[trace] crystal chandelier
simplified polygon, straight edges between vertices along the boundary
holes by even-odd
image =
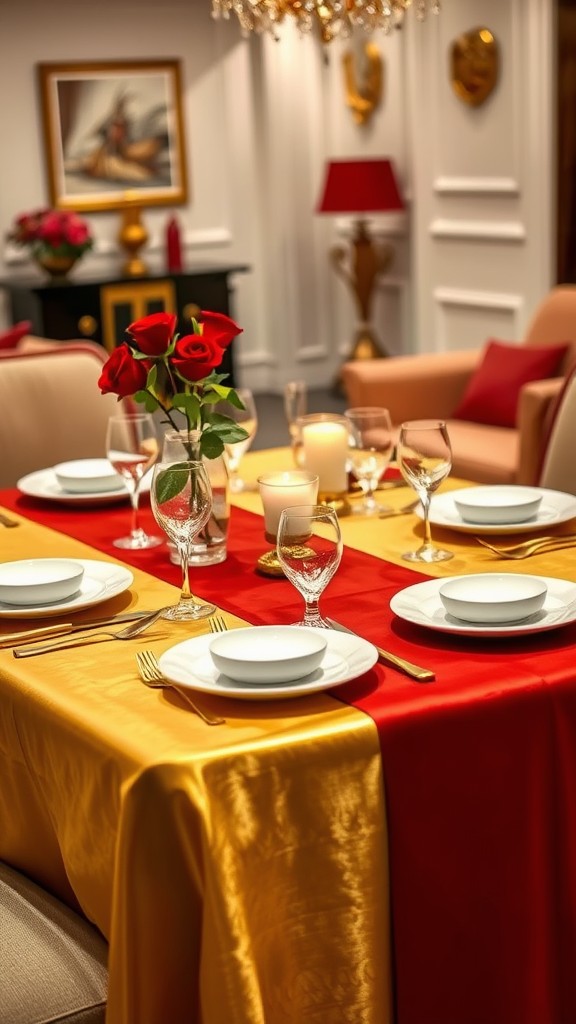
[[[214,18],[229,18],[231,13],[236,14],[243,34],[269,32],[277,38],[276,29],[288,15],[292,17],[302,33],[317,31],[325,44],[337,36],[348,37],[356,26],[368,33],[381,29],[386,33],[402,26],[405,13],[410,7],[414,8],[418,19],[423,21],[428,10],[438,14],[441,0],[212,0],[212,14]]]

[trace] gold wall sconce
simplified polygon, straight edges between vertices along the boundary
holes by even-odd
[[[346,96],[346,104],[351,109],[353,117],[356,123],[361,125],[368,122],[381,101],[383,86],[383,62],[377,46],[372,43],[364,43],[359,57],[353,50],[346,51],[342,58]]]
[[[452,88],[458,98],[463,102],[472,106],[479,106],[485,102],[493,91],[498,81],[500,60],[498,44],[490,30],[484,27],[478,27],[460,35],[453,42],[450,49],[450,71]]]

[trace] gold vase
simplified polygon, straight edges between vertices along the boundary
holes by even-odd
[[[128,254],[128,258],[123,267],[123,272],[128,276],[142,276],[147,274],[147,266],[138,254],[140,249],[145,245],[149,237],[147,229],[141,220],[141,207],[130,204],[124,209],[118,239],[122,247]]]
[[[46,253],[35,256],[35,260],[39,267],[54,278],[64,277],[68,274],[79,258],[78,256],[60,256],[49,253]]]

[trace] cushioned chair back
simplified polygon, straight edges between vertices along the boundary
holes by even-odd
[[[541,346],[566,342],[571,343],[571,349],[564,358],[563,373],[576,361],[576,286],[566,285],[554,287],[537,308],[531,322],[525,338],[525,345]]]
[[[116,396],[102,395],[98,387],[98,381],[106,355],[91,350],[97,346],[70,345],[39,353],[32,353],[0,359],[0,487],[14,486],[19,478],[33,471],[52,466],[59,462],[79,458],[104,457],[106,429],[109,416],[119,411]]]
[[[86,921],[24,876],[0,861],[0,1021],[4,1024],[59,1024],[104,1024],[107,996],[107,944],[98,932]]]
[[[539,482],[540,486],[576,494],[576,460],[574,456],[574,448],[576,436],[576,372],[572,372],[567,381],[555,412],[544,454]]]

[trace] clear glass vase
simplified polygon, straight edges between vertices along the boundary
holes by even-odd
[[[227,467],[223,455],[213,459],[202,459],[208,473],[212,490],[213,500],[211,515],[207,523],[194,538],[190,547],[189,566],[216,564],[225,560],[227,556],[227,540],[230,515],[229,482]],[[163,452],[167,451],[169,446],[175,457],[200,459],[199,432],[177,431],[166,431],[164,438]],[[169,541],[170,559],[173,564],[179,564],[179,558],[176,546]]]

